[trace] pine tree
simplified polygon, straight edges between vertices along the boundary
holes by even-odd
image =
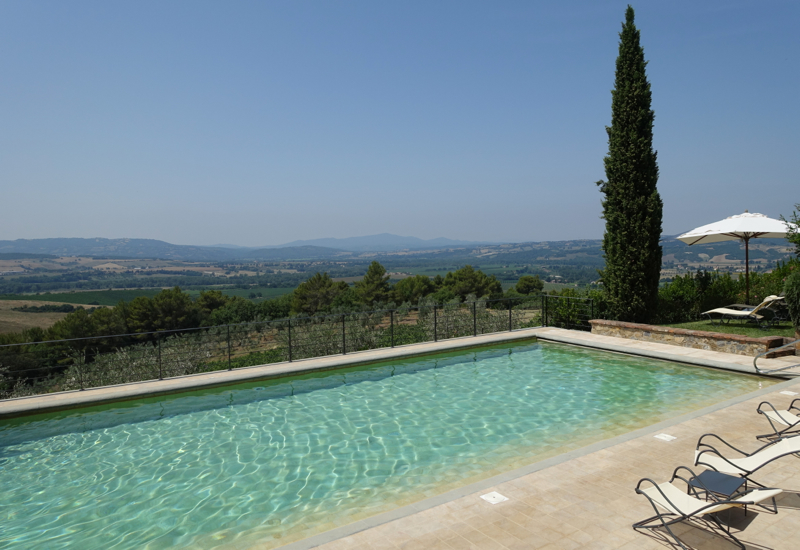
[[[367,272],[362,280],[355,283],[355,288],[356,292],[359,296],[361,302],[370,307],[377,303],[385,302],[388,298],[390,291],[389,276],[385,268],[378,261],[373,261],[368,268]]]
[[[651,89],[645,73],[646,63],[640,41],[640,33],[634,24],[634,9],[629,5],[620,35],[619,54],[616,63],[615,88],[612,92],[612,125],[606,128],[609,140],[609,151],[604,160],[607,181],[597,182],[605,196],[602,202],[606,227],[603,242],[603,248],[606,264],[601,274],[611,317],[619,320],[635,322],[650,322],[655,315],[658,301],[658,288],[663,250],[659,243],[662,227],[662,202],[656,187],[658,177],[657,156],[652,146],[654,113],[651,108]]]

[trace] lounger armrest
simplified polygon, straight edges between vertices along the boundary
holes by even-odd
[[[796,410],[800,411],[800,405],[797,404],[800,403],[800,398],[797,398],[793,400],[788,408],[788,410]]]
[[[672,514],[676,512],[681,516],[685,518],[690,516],[688,516],[666,495],[659,484],[649,478],[642,478],[638,483],[635,489],[636,493],[645,496],[650,502],[656,512],[660,514],[658,511],[658,506],[664,507],[663,503],[658,503],[649,495],[645,491],[641,489],[641,485],[645,482],[652,484],[653,486],[664,500],[671,508],[675,512],[668,512]],[[712,500],[706,508],[717,505],[720,503]]]
[[[764,415],[774,433],[770,434],[757,435],[757,439],[772,438],[772,437],[779,438],[784,437],[789,434],[783,434],[788,430],[790,434],[797,425],[790,420],[784,417],[780,412],[785,412],[791,414],[789,410],[785,411],[779,411],[770,403],[765,401],[759,404],[757,408],[758,414]],[[780,425],[785,424],[785,428]],[[770,414],[770,408],[772,414]]]
[[[640,479],[635,488],[635,492],[638,494],[643,494],[641,487],[643,483],[647,482],[651,484],[656,487],[658,487],[658,484],[656,482],[649,478],[643,478],[641,479]],[[661,492],[660,489],[659,492]]]
[[[733,446],[724,440],[719,436],[715,434],[707,433],[700,437],[697,444],[696,451],[701,451],[701,446],[706,447],[715,451],[718,455],[719,453],[711,444],[703,442],[705,438],[715,438],[729,448],[745,456],[749,456],[749,454]]]
[[[681,465],[675,468],[672,475],[670,482],[674,481],[676,478],[684,480],[684,477],[678,474],[680,471],[685,470],[689,475],[689,480],[697,476],[689,467]]]
[[[759,404],[757,408],[757,413],[760,414],[764,414],[764,410],[770,409],[777,414],[779,414],[779,412],[775,407],[774,405],[767,401],[764,401]]]
[[[748,471],[733,463],[729,459],[724,456],[717,450],[711,446],[707,446],[707,448],[701,451],[696,451],[694,465],[696,466],[701,465],[715,471],[719,471],[718,468],[707,462],[703,462],[703,455],[714,455],[731,467],[731,469],[726,473],[731,473],[748,474]]]
[[[686,466],[678,466],[674,471],[670,483],[672,483],[677,479],[679,479],[687,485],[687,489],[697,496],[698,490],[704,492],[708,500],[719,501],[719,499],[714,492],[710,491],[694,472],[693,470]],[[682,470],[688,471],[688,476],[686,477],[678,473]]]

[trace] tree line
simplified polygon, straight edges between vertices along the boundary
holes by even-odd
[[[377,309],[392,309],[402,305],[415,306],[421,302],[442,304],[478,299],[518,298],[543,292],[543,283],[538,276],[522,275],[516,285],[504,293],[501,282],[493,275],[489,275],[469,265],[433,278],[415,274],[392,285],[385,267],[375,260],[369,266],[362,279],[351,286],[343,281],[336,281],[326,272],[318,272],[298,285],[292,293],[257,303],[238,296],[227,296],[218,290],[204,290],[194,300],[178,286],[162,291],[153,297],[140,296],[128,302],[122,301],[113,308],[76,309],[47,329],[33,328],[17,333],[0,335],[0,344],[8,344],[155,332],[203,327],[334,313],[346,313]]]
[[[193,272],[184,275],[144,274],[135,276],[124,274],[108,273],[93,271],[79,271],[55,275],[31,275],[0,280],[0,294],[8,295],[57,291],[78,290],[147,288],[157,288],[179,286],[185,289],[205,289],[211,284],[221,284],[245,288],[253,286],[270,286],[278,288],[290,288],[296,286],[308,276],[302,273],[280,273],[264,274],[256,276],[236,275],[226,277],[212,278]],[[209,278],[215,282],[209,283]]]

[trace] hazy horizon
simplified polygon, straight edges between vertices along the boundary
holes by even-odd
[[[271,243],[256,245],[242,245],[235,243],[229,243],[215,242],[210,244],[200,243],[191,243],[175,242],[160,238],[154,237],[121,236],[115,237],[108,237],[96,235],[91,237],[65,236],[55,236],[31,238],[21,237],[17,239],[0,239],[13,241],[20,240],[53,239],[57,238],[70,239],[106,239],[110,240],[127,239],[147,239],[165,242],[175,245],[210,247],[256,248],[263,247],[280,247],[292,245],[297,242],[309,242],[329,239],[343,241],[383,236],[384,235],[412,239],[418,239],[424,242],[428,242],[440,240],[462,242],[466,244],[508,244],[528,242],[546,242],[542,240],[514,240],[492,241],[477,241],[444,237],[436,237],[425,239],[409,235],[400,235],[385,233],[367,235],[357,235],[345,237],[324,237],[304,239],[299,239],[278,243]],[[600,240],[602,236],[596,238],[580,239],[552,239],[552,241],[593,240]]]
[[[2,129],[0,240],[64,237],[143,238],[198,245],[274,246],[294,241],[384,234],[487,242],[522,242],[602,238],[601,195],[594,182],[603,178],[618,35],[628,0],[549,2],[510,1],[490,4],[473,1],[374,3],[358,0],[346,4],[242,1],[227,4],[205,1],[110,3],[91,0],[72,2],[9,0],[0,4],[3,86],[0,90]],[[645,1],[634,4],[651,81],[665,234],[674,235],[746,210],[776,217],[792,213],[800,170],[800,112],[797,108],[800,4],[787,0],[769,2],[716,0],[700,3],[678,0],[669,3]]]
[[[188,243],[169,241],[165,239],[151,238],[157,241],[165,242],[172,245],[205,247],[212,248],[239,248],[246,249],[273,248],[295,246],[306,246],[306,243],[326,240],[349,241],[383,236],[398,237],[405,239],[418,239],[422,242],[443,241],[450,241],[468,246],[473,245],[486,245],[517,244],[547,242],[588,241],[597,241],[602,240],[602,235],[594,238],[568,238],[516,240],[480,241],[473,241],[462,239],[452,239],[448,237],[439,237],[428,239],[422,239],[413,236],[389,234],[360,235],[340,238],[325,237],[297,240],[273,244],[266,244],[247,246],[234,243],[227,243],[217,242],[209,244],[201,243]],[[113,237],[103,237],[99,236],[89,237],[66,237],[43,237],[43,239],[61,238],[68,239],[106,239],[110,240],[125,239],[141,239],[135,236]],[[670,234],[662,233],[662,239],[674,239],[679,234]],[[759,241],[777,241],[786,239],[759,239]],[[21,238],[19,239],[4,239],[7,240],[36,240]],[[325,245],[315,244],[312,246],[327,246]],[[788,242],[786,246],[791,246]]]

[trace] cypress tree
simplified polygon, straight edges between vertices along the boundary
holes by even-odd
[[[596,182],[605,196],[602,202],[603,214],[606,224],[603,247],[606,264],[601,274],[611,318],[633,322],[650,322],[655,315],[658,301],[658,288],[663,250],[659,243],[662,227],[662,202],[656,187],[658,177],[657,156],[652,146],[654,113],[651,108],[651,89],[645,73],[646,63],[640,41],[640,33],[634,24],[634,10],[629,4],[620,36],[619,53],[616,63],[615,87],[612,93],[612,126],[606,127],[610,151],[604,160],[607,181]]]

